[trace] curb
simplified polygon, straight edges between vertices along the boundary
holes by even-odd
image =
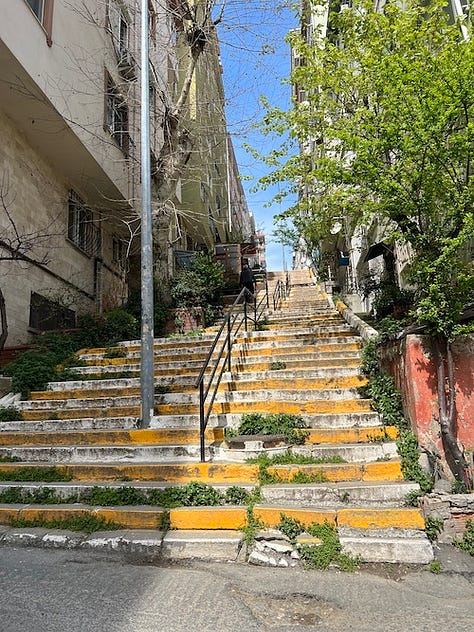
[[[345,321],[353,327],[366,342],[378,336],[378,332],[364,321],[353,313],[342,301],[337,301],[334,307],[341,314]]]
[[[237,561],[243,542],[243,533],[225,530],[193,531],[125,530],[95,532],[89,535],[85,533],[37,527],[33,528],[16,528],[0,527],[0,547],[28,547],[48,549],[79,550],[116,555],[120,554],[144,562],[169,562],[187,560],[192,560],[226,562]]]

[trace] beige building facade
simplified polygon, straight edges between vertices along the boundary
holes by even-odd
[[[127,299],[130,277],[137,283],[139,258],[140,204],[140,1],[134,0],[11,0],[2,4],[0,26],[0,246],[0,287],[5,300],[8,329],[7,347],[26,342],[31,334],[42,330],[73,326],[81,313],[105,311],[122,304]],[[229,153],[218,41],[215,33],[199,59],[189,97],[188,119],[194,137],[192,153],[176,189],[176,213],[170,219],[170,266],[174,251],[207,249],[212,252],[215,244],[231,240],[231,206]],[[149,0],[151,144],[152,166],[163,143],[163,109],[178,93],[180,56],[172,3]],[[130,262],[135,262],[135,270],[130,271]]]

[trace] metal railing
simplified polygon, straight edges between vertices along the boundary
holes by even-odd
[[[272,299],[273,301],[273,309],[275,310],[280,307],[281,303],[286,297],[286,292],[285,285],[282,280],[278,280],[274,290]]]
[[[265,283],[265,293],[257,304],[257,296],[244,287],[226,314],[211,346],[203,366],[194,386],[199,389],[200,448],[200,456],[201,462],[205,462],[205,432],[224,371],[232,372],[232,348],[235,338],[243,326],[247,333],[251,322],[254,330],[258,330],[258,324],[269,302],[268,287]],[[219,342],[222,343],[217,351]],[[212,370],[208,371],[212,363]]]

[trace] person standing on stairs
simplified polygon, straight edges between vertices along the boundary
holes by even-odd
[[[254,296],[256,289],[256,280],[252,270],[251,270],[249,266],[248,259],[243,259],[243,266],[240,275],[240,288],[247,288]],[[251,302],[252,298],[246,295],[246,302]]]

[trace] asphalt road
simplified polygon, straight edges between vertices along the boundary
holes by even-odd
[[[100,557],[95,553],[76,551],[0,548],[0,632],[225,632],[352,631],[357,632],[400,631],[471,632],[474,627],[474,584],[471,577],[453,573],[434,574],[427,571],[391,572],[393,579],[370,572],[344,573],[333,571],[322,572],[254,567],[242,564],[201,564],[165,567],[135,565],[117,557]]]

